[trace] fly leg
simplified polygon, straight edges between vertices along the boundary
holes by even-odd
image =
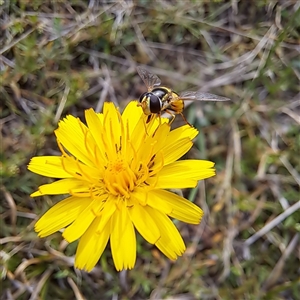
[[[191,127],[193,127],[187,120],[183,114],[184,113],[180,113],[180,115],[181,115],[183,119],[186,123],[187,124]]]
[[[153,114],[147,116],[146,124],[147,124],[152,120],[153,116]]]
[[[159,119],[159,127],[161,124],[161,113],[158,113],[157,115]]]
[[[171,115],[171,120],[169,121],[169,125],[171,125],[175,119],[176,115],[170,111],[166,109],[164,111],[169,114]]]
[[[174,120],[176,115],[170,111],[166,109],[164,111],[169,114],[171,115],[171,119],[169,123],[170,125],[172,124]],[[183,114],[184,113],[177,113],[181,115],[186,124],[187,124],[191,127],[193,127],[187,120]]]

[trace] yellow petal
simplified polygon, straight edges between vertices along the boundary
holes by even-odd
[[[81,180],[86,181],[93,182],[94,180],[98,182],[99,178],[101,178],[103,170],[104,170],[104,165],[102,165],[88,166],[74,158],[74,157],[69,156],[65,157],[65,155],[62,159],[62,163],[64,166],[64,168],[68,170],[69,174],[76,178],[83,179]]]
[[[77,249],[75,259],[75,267],[79,269],[83,269],[89,272],[93,269],[103,252],[107,244],[110,234],[110,223],[107,223],[101,232],[101,234],[97,233],[97,229],[99,225],[101,217],[97,217],[92,223],[80,239]]]
[[[58,178],[69,178],[73,176],[71,175],[64,170],[62,166],[62,157],[60,156],[41,156],[39,157],[33,157],[30,162],[28,166],[28,168],[30,171],[43,176]]]
[[[170,131],[170,127],[168,123],[164,123],[159,126],[152,135],[152,139],[156,142],[154,146],[154,153],[156,153],[161,150],[164,145],[165,145],[165,141]]]
[[[97,231],[100,235],[103,229],[104,230],[106,227],[107,223],[110,219],[111,217],[114,213],[116,209],[116,207],[115,200],[113,196],[109,197],[108,198],[103,206],[103,210],[101,210],[100,219],[97,229]]]
[[[160,189],[156,190],[153,190],[148,192],[147,195],[147,204],[153,208],[158,210],[168,215],[169,215],[172,213],[173,207],[166,201],[164,201],[162,197],[160,197],[159,193]]]
[[[153,190],[148,193],[148,199],[152,200],[148,200],[148,204],[155,209],[162,211],[161,207],[165,207],[169,208],[169,212],[163,211],[171,217],[175,218],[181,221],[192,224],[199,224],[201,220],[203,215],[203,211],[196,205],[186,199],[168,191],[159,189],[157,190]]]
[[[39,219],[35,225],[35,230],[40,237],[44,237],[56,232],[72,223],[89,203],[92,201],[88,198],[84,198],[70,197],[63,200],[56,204],[51,208]]]
[[[105,128],[104,132],[103,141],[105,144],[106,151],[109,160],[113,160],[116,159],[115,155],[116,149],[120,149],[121,137],[121,125],[120,115],[114,104],[111,102],[105,102],[103,107],[104,121],[103,127]]]
[[[161,237],[155,245],[170,259],[175,260],[179,256],[183,254],[185,250],[185,246],[181,236],[172,221],[164,214],[148,206],[147,209],[148,211],[156,221],[157,225],[160,229],[161,233]]]
[[[207,178],[211,177],[215,175],[215,169],[213,169],[214,163],[209,161],[203,160],[184,160],[180,161],[177,161],[166,166],[158,173],[158,180],[155,188],[167,189],[178,188],[191,188],[196,186],[198,181]]]
[[[88,184],[85,182],[81,180],[72,178],[71,179],[67,178],[69,179],[62,179],[52,183],[43,185],[39,187],[38,191],[30,195],[32,197],[44,195],[50,195],[65,194],[69,193],[70,194],[73,190],[77,189],[77,193],[79,189],[86,191],[88,188]]]
[[[89,205],[83,209],[71,225],[67,227],[65,231],[63,233],[63,237],[70,243],[80,238],[88,228],[95,218],[96,216],[94,212],[96,212],[100,210],[101,203],[98,203],[102,201],[93,201],[91,198]]]
[[[142,146],[145,142],[145,140],[148,136],[148,132],[147,134],[145,124],[145,120],[141,117],[136,125],[130,133],[130,140],[132,141],[132,145],[138,154],[140,154],[139,150],[141,149],[141,144]]]
[[[85,164],[89,166],[93,166],[94,162],[92,152],[88,152],[88,148],[93,149],[95,148],[95,145],[90,145],[87,147],[88,128],[79,119],[74,117],[75,116],[68,115],[65,119],[59,122],[59,126],[57,130],[55,130],[55,134],[60,143],[75,157],[79,160]],[[89,139],[90,142],[94,140]]]
[[[147,241],[151,244],[155,244],[157,242],[161,235],[160,236],[160,231],[151,215],[149,215],[147,211],[144,207],[139,204],[137,204],[132,206],[132,207],[128,209],[131,220],[138,231],[144,238]]]
[[[142,114],[143,114],[142,109],[141,107],[138,107],[138,101],[131,101],[125,108],[122,114],[122,117],[124,124],[128,124],[127,127],[128,125],[129,134],[131,135],[134,129],[140,121]]]
[[[96,163],[101,163],[99,160],[105,161],[106,159],[105,154],[105,150],[102,145],[103,145],[102,132],[103,134],[103,121],[102,123],[99,117],[99,114],[96,114],[93,109],[89,109],[85,111],[85,118],[88,126],[90,130],[90,132],[94,139],[96,147],[95,151],[97,151],[99,155],[98,162]]]
[[[170,132],[166,141],[168,145],[169,144],[176,143],[177,141],[181,139],[188,138],[192,140],[194,138],[198,135],[198,130],[195,128],[188,125],[184,125],[175,129]]]
[[[120,271],[124,269],[132,269],[134,266],[136,258],[136,240],[134,228],[132,223],[129,217],[127,209],[124,204],[120,204],[120,206],[113,215],[111,219],[111,227],[112,231],[111,233],[110,242],[113,260],[117,271]]]
[[[193,145],[192,141],[190,140],[193,139],[198,133],[198,132],[195,128],[188,126],[190,125],[186,125],[171,131],[168,135],[166,139],[163,140],[165,144],[162,150],[164,155],[164,165],[167,165],[177,160],[185,154]]]
[[[169,143],[171,144],[166,143],[166,145],[163,149],[164,161],[164,165],[168,165],[168,164],[172,163],[180,158],[190,150],[190,149],[193,145],[192,141],[188,138],[183,138],[185,139],[178,140],[177,142]]]
[[[164,142],[167,135],[170,130],[170,126],[168,124],[164,123],[156,130],[154,134],[143,139],[144,140],[140,148],[141,149],[136,148],[137,152],[137,155],[136,160],[139,161],[143,161],[147,163],[150,161],[151,157],[159,151],[164,146]],[[162,158],[157,158],[160,159]]]

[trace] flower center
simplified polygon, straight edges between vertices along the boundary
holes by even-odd
[[[108,192],[116,196],[124,196],[128,199],[130,196],[130,192],[132,192],[136,185],[136,177],[134,173],[128,164],[125,160],[119,158],[115,161],[109,163],[104,172],[103,180],[106,188]]]
[[[110,172],[116,174],[120,173],[126,169],[123,163],[123,161],[119,160],[118,159],[115,163],[111,164],[110,163],[109,170]]]

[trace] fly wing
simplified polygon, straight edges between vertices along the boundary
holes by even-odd
[[[137,67],[137,71],[140,76],[147,87],[149,92],[154,88],[152,87],[159,86],[161,83],[161,81],[157,75],[151,73],[144,69],[140,67]]]
[[[202,101],[230,101],[230,99],[225,97],[220,96],[208,93],[206,93],[198,91],[185,91],[187,92],[182,92],[179,96],[179,98],[183,100]]]

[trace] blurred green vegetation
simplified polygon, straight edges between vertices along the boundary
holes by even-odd
[[[300,299],[299,264],[299,229],[300,139],[299,135],[300,95],[299,85],[300,19],[299,1],[199,1],[146,1],[47,1],[9,0],[0,3],[0,46],[1,180],[0,299],[288,299]],[[172,87],[177,91],[200,89],[231,98],[231,103],[188,103],[185,111],[186,119],[201,131],[188,157],[207,159],[216,162],[217,176],[199,184],[197,189],[183,191],[184,196],[192,200],[205,210],[205,217],[199,227],[175,222],[185,240],[187,247],[186,255],[171,263],[154,247],[139,238],[137,261],[134,270],[116,273],[108,248],[95,268],[90,274],[73,269],[73,257],[77,243],[67,245],[59,232],[46,239],[38,239],[33,230],[35,220],[62,197],[42,197],[33,199],[28,195],[48,180],[29,172],[26,167],[31,157],[38,155],[56,155],[58,151],[53,132],[59,119],[70,113],[81,118],[85,109],[91,107],[101,110],[104,101],[112,101],[122,108],[146,90],[136,71],[136,65],[143,65],[161,78],[164,85]],[[174,123],[175,127],[183,123],[179,115]]]

